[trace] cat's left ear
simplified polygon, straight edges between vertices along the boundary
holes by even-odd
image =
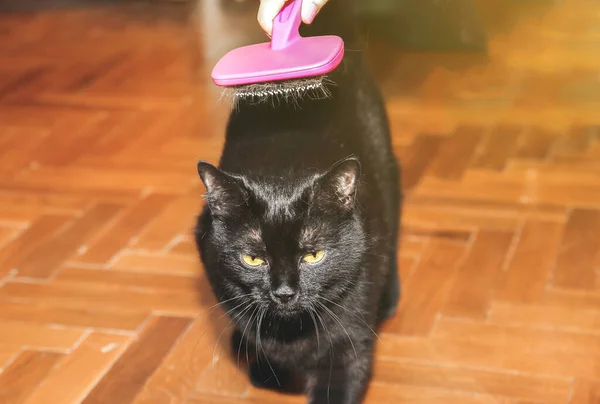
[[[245,198],[244,193],[235,179],[213,165],[204,161],[200,161],[197,166],[198,172],[207,191],[206,199],[210,210],[213,215],[222,217],[234,214],[245,202]]]
[[[316,195],[319,199],[330,202],[344,209],[349,210],[353,208],[355,202],[361,171],[361,167],[358,159],[352,157],[343,160],[335,164],[319,181],[319,188]]]

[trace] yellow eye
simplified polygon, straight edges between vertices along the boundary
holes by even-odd
[[[243,255],[242,258],[245,264],[249,265],[247,266],[255,267],[263,265],[265,262],[264,260],[258,257],[247,255]]]
[[[314,264],[320,262],[323,258],[326,252],[322,251],[317,251],[314,253],[308,254],[303,257],[303,261],[308,262],[306,263]]]

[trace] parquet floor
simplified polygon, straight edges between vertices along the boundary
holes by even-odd
[[[90,9],[33,11],[0,15],[0,346],[0,403],[202,404],[301,403],[303,398],[282,397],[254,389],[226,352],[227,322],[220,312],[208,310],[215,303],[203,278],[189,233],[203,193],[194,165],[199,158],[217,161],[226,112],[207,78],[219,46],[230,47],[243,24],[229,24],[229,33],[207,33],[207,28],[227,19],[207,15],[190,22],[183,6],[133,6]],[[397,154],[402,158],[407,195],[400,269],[404,282],[404,299],[398,315],[381,330],[374,377],[367,403],[520,404],[599,404],[600,398],[600,14],[597,2],[572,0],[505,10],[497,18],[513,13],[512,22],[492,31],[489,55],[384,53],[375,42],[368,48],[389,104]]]

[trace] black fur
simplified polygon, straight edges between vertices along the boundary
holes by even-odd
[[[311,403],[361,403],[370,378],[376,326],[394,314],[400,294],[396,255],[401,201],[398,166],[392,152],[386,112],[379,92],[365,66],[354,29],[349,1],[331,0],[307,29],[309,35],[338,34],[346,41],[346,54],[342,65],[330,75],[332,98],[324,100],[302,100],[297,105],[241,104],[231,114],[219,168],[205,162],[198,163],[198,171],[207,189],[207,204],[198,221],[196,240],[209,281],[216,296],[237,325],[232,344],[234,355],[251,357],[250,376],[253,384],[293,391],[293,381],[299,380]],[[325,251],[324,259],[316,264],[302,262],[302,256],[319,250]],[[263,266],[251,267],[242,262],[242,253],[265,259]]]

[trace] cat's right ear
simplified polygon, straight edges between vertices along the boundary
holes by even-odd
[[[336,163],[319,181],[319,185],[315,193],[315,197],[322,203],[326,203],[348,211],[352,210],[355,202],[361,170],[361,166],[357,158],[350,157]]]
[[[219,217],[224,217],[234,215],[245,203],[245,195],[235,179],[213,165],[204,161],[200,161],[197,167],[200,177],[207,191],[206,196],[207,203],[210,210],[213,215]]]

